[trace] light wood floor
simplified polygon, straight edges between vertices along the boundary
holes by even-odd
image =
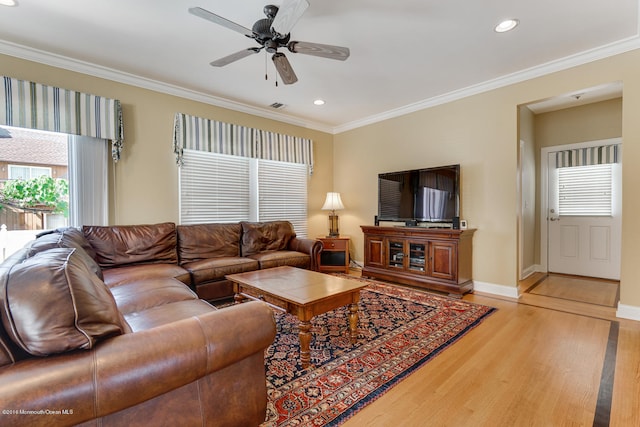
[[[558,298],[559,304],[545,307],[545,301],[523,301],[477,294],[465,295],[464,300],[496,307],[497,311],[462,338],[343,424],[347,427],[372,426],[574,426],[640,426],[640,322],[615,319],[615,308],[574,302]],[[606,399],[607,381],[603,371],[606,356],[610,369],[616,368],[608,382],[613,398]],[[607,352],[609,337],[613,329],[618,342]],[[604,422],[593,422],[597,408],[599,416],[605,411]],[[531,294],[524,294],[537,299],[549,297]],[[602,382],[604,394],[598,398]]]

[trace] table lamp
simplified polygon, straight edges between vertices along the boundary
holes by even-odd
[[[337,210],[344,209],[344,206],[341,200],[340,193],[334,192],[328,192],[322,210],[330,210],[331,212],[329,215],[329,237],[339,237],[338,220],[338,216],[335,211]]]

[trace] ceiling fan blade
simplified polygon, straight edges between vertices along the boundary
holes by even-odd
[[[314,43],[296,41],[292,41],[287,46],[290,51],[294,53],[298,53],[315,56],[344,61],[350,56],[350,52],[349,48],[337,46]]]
[[[298,79],[290,64],[288,60],[284,54],[278,52],[273,55],[272,59],[279,74],[282,80],[286,84],[292,84],[298,81]]]
[[[259,52],[263,48],[248,48],[227,56],[211,62],[210,65],[216,67],[222,67],[243,58]]]
[[[188,9],[189,13],[212,22],[223,26],[251,38],[254,38],[253,32],[249,29],[220,16],[199,7],[193,7]]]
[[[309,6],[308,0],[284,0],[277,13],[272,23],[271,30],[283,37],[290,33],[296,23],[304,13]]]

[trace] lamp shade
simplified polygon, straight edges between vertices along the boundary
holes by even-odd
[[[345,208],[341,200],[340,193],[334,192],[327,192],[326,199],[322,208],[322,210],[340,210]]]

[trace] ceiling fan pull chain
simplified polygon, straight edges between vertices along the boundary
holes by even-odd
[[[268,70],[267,53],[265,50],[265,56],[264,54],[265,62],[265,81],[268,80]]]

